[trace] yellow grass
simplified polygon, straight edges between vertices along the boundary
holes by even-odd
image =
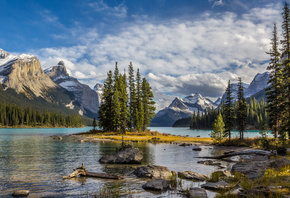
[[[123,135],[124,141],[128,141],[151,142],[186,142],[203,143],[208,144],[213,142],[211,138],[191,137],[180,136],[167,134],[163,133],[164,134],[154,131],[156,132],[140,132],[142,133],[134,132],[127,132]],[[80,135],[83,135],[88,136],[92,138],[107,139],[121,141],[122,139],[122,134],[118,133],[108,132],[101,132],[99,131],[95,133],[91,132],[87,133],[83,133]]]

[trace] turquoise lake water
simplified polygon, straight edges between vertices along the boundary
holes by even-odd
[[[68,137],[61,140],[55,140],[50,137],[52,135],[66,135],[88,131],[91,127],[86,128],[34,129],[12,129],[0,128],[0,197],[10,197],[13,192],[18,189],[27,189],[31,191],[29,197],[94,197],[104,185],[118,186],[121,191],[129,191],[133,193],[132,197],[177,197],[180,195],[168,191],[160,194],[153,194],[142,189],[142,186],[147,180],[137,178],[132,174],[133,170],[132,165],[101,165],[98,161],[102,155],[114,152],[121,143],[79,143],[77,139]],[[169,170],[177,172],[190,170],[196,172],[209,175],[213,171],[217,170],[217,167],[198,164],[195,157],[219,155],[222,151],[211,146],[202,146],[202,152],[192,151],[191,146],[187,147],[162,143],[158,144],[144,143],[131,143],[143,152],[144,156],[142,163],[143,165],[152,164],[166,166]],[[67,180],[62,180],[62,176],[68,175],[77,167],[81,165],[82,162],[90,172],[100,172],[124,175],[125,179],[120,181],[105,180],[90,178],[79,178]],[[194,131],[183,128],[156,128],[150,130],[179,135],[183,135],[207,137],[210,131]],[[201,185],[202,182],[181,181],[188,187]],[[252,132],[247,135],[253,137],[258,135],[258,132]],[[214,192],[207,191],[209,197],[214,197]],[[229,169],[230,165],[225,162],[221,162]]]

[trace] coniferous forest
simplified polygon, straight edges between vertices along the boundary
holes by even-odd
[[[141,79],[140,71],[137,68],[136,77],[131,61],[128,68],[128,73],[129,75],[127,80],[126,73],[122,74],[120,73],[116,61],[115,70],[113,74],[111,70],[107,74],[107,78],[104,83],[104,89],[102,99],[102,103],[100,107],[99,114],[99,126],[105,131],[109,131],[120,132],[124,133],[126,130],[133,131],[146,131],[149,125],[151,120],[155,115],[155,103],[153,100],[153,94],[150,85],[146,79],[146,78]]]
[[[213,128],[213,124],[219,113],[220,111],[223,115],[223,111],[222,107],[217,109],[208,109],[203,112],[198,111],[198,112],[193,114],[192,118],[187,118],[181,119],[175,122],[173,126],[173,127],[184,126],[188,126],[192,129],[211,129]],[[266,110],[267,106],[267,103],[263,100],[259,102],[254,98],[250,98],[249,104],[247,104],[246,109],[247,116],[246,117],[246,129],[260,129],[263,120],[269,120],[269,118],[268,114]],[[233,129],[238,129],[238,102],[235,102],[233,106]]]
[[[23,108],[20,106],[13,104],[13,105],[2,102],[0,105],[0,127],[83,127],[83,123],[82,118],[78,115],[70,115],[64,116],[61,111],[59,113],[55,112],[49,112],[47,109],[43,112],[33,109],[29,107]]]

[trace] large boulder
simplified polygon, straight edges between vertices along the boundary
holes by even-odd
[[[139,167],[133,172],[137,177],[146,178],[157,178],[170,179],[168,178],[172,177],[172,172],[166,167],[153,165],[150,165],[146,166]]]
[[[143,185],[142,188],[146,189],[147,190],[163,191],[168,189],[169,185],[169,181],[162,179],[154,179],[156,180],[152,180]]]
[[[283,159],[273,160],[268,160],[268,159],[263,161],[259,160],[256,161],[252,159],[253,160],[249,160],[235,164],[232,166],[232,170],[231,171],[233,175],[236,172],[240,172],[248,176],[249,179],[253,180],[263,176],[266,170],[270,168],[274,168],[277,169],[287,165],[290,165],[290,160],[289,160],[285,158],[281,158]]]
[[[208,197],[205,189],[201,188],[200,188],[194,187],[196,188],[190,188],[189,191],[189,197],[192,198],[206,198]]]
[[[104,164],[140,164],[143,158],[143,153],[137,148],[123,148],[125,149],[120,149],[120,150],[113,154],[107,155],[102,156],[100,160],[99,159],[99,163]]]
[[[185,171],[183,172],[178,172],[178,176],[185,179],[190,179],[200,181],[205,181],[208,177],[205,175],[197,173],[190,171]]]

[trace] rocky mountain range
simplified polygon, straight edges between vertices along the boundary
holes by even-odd
[[[178,98],[180,97],[175,98],[169,106],[159,111],[151,122],[151,126],[164,126],[170,127],[177,120],[183,118],[187,118],[192,116],[193,112],[197,112],[199,108],[201,113],[206,109],[217,108],[220,103],[225,100],[226,94],[225,96],[225,92],[222,97],[219,98],[214,102],[204,97],[197,93],[191,95],[184,98]],[[244,90],[244,95],[246,99],[251,97],[255,97],[258,101],[265,97],[265,89],[268,85],[269,75],[269,71],[261,74],[259,73],[256,75],[250,84],[243,84]],[[237,99],[238,88],[238,84],[236,83],[231,84],[231,88],[233,100]]]
[[[61,61],[56,65],[44,70],[44,73],[48,75],[51,79],[52,81],[68,91],[69,92],[73,94],[75,99],[69,105],[68,103],[66,107],[73,108],[76,101],[79,105],[81,110],[79,112],[80,115],[85,115],[89,117],[94,118],[98,114],[99,106],[99,101],[100,94],[97,92],[93,90],[87,85],[80,83],[76,78],[69,76],[64,63],[65,62]]]
[[[18,56],[14,56],[0,48],[0,92],[1,96],[0,101],[7,101],[22,106],[33,106],[42,109],[50,109],[56,111],[62,111],[68,114],[76,113],[87,116],[92,118],[97,117],[99,106],[99,94],[88,86],[80,83],[77,79],[69,76],[66,70],[64,63],[61,60],[57,65],[45,70],[44,72],[38,59],[34,55],[22,54]]]
[[[203,97],[201,94],[197,93],[191,95],[184,98],[176,97],[168,107],[163,109],[159,111],[151,122],[151,126],[172,126],[173,123],[177,120],[182,118],[191,117],[193,113],[198,111],[198,108],[202,113],[205,109],[212,108],[217,108],[218,104],[214,102],[213,103],[210,99]]]
[[[263,74],[258,73],[254,78],[250,84],[247,84],[243,83],[244,92],[244,96],[246,99],[251,97],[255,97],[258,101],[265,97],[265,89],[268,85],[268,82],[270,73],[268,72],[261,73]],[[231,86],[231,88],[233,100],[236,100],[237,98],[238,88],[238,84],[236,83],[232,83]],[[221,101],[224,101],[226,97],[225,92],[222,97]]]

